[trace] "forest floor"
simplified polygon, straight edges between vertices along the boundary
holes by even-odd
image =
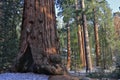
[[[69,73],[74,76],[76,76],[80,78],[80,80],[120,80],[120,79],[111,78],[111,74],[110,76],[111,72],[110,70],[104,70],[104,73],[103,71],[95,70],[89,73],[88,72],[87,74],[85,69],[83,69],[79,71],[70,71]]]
[[[42,74],[28,73],[1,73],[0,76],[0,80],[48,80],[49,76]],[[120,80],[120,79],[116,79],[104,78],[95,78],[85,77],[88,75],[84,73],[72,73],[71,75],[79,77],[80,80]]]
[[[0,76],[0,80],[48,80],[49,76],[42,74],[28,73],[11,73],[7,72],[5,73],[1,73]],[[103,77],[97,78],[93,77],[95,78],[92,77],[91,79],[89,75],[92,74],[94,77],[96,74],[100,75],[98,73],[92,72],[94,73],[87,73],[87,75],[85,69],[82,70],[78,71],[69,71],[70,75],[74,76],[79,77],[80,80],[120,80],[120,79],[115,79]],[[105,73],[100,73],[100,74],[105,75]]]

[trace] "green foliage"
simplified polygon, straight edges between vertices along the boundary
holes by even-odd
[[[113,44],[114,40],[114,35],[115,35],[113,23],[112,15],[111,10],[108,5],[106,1],[105,3],[101,4],[102,8],[101,6],[99,15],[101,19],[99,22],[100,26],[99,34],[100,32],[99,36],[101,37],[99,38],[100,42],[101,56],[101,61],[103,62],[102,65],[104,68],[110,68],[108,67],[112,65],[111,61],[112,63],[111,59],[112,61],[112,56],[111,55],[113,54],[111,48],[112,50],[112,46],[115,44]]]
[[[20,23],[21,19],[21,10],[22,4],[19,3],[22,1],[18,0],[9,0],[5,1],[4,0],[0,1],[2,5],[1,4],[0,11],[1,9],[1,14],[2,14],[0,18],[0,26],[1,30],[0,35],[1,33],[0,37],[2,40],[2,42],[0,42],[0,67],[3,71],[3,69],[5,70],[10,68],[17,52],[18,50],[18,41],[16,31],[16,26]]]

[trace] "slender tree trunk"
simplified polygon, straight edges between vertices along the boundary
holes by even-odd
[[[81,61],[81,67],[85,67],[85,63],[84,54],[84,48],[83,50],[84,47],[83,43],[82,39],[83,41],[82,36],[82,30],[80,24],[80,16],[78,14],[80,13],[77,12],[78,10],[78,0],[75,0],[76,10],[76,19],[77,24],[78,28],[78,42],[80,55]]]
[[[24,5],[23,18],[21,30],[20,50],[16,60],[15,67],[17,71],[21,72],[25,72],[29,71],[46,74],[64,74],[66,71],[64,67],[61,62],[61,59],[59,55],[59,50],[58,39],[56,31],[55,20],[56,22],[55,17],[54,0],[24,0]]]
[[[89,40],[88,34],[87,23],[86,16],[84,12],[85,12],[84,9],[85,11],[85,7],[84,0],[81,0],[80,3],[81,3],[81,7],[83,12],[82,13],[83,27],[84,37],[85,51],[86,65],[86,72],[89,71],[93,70],[92,69],[92,63],[90,51]]]
[[[94,7],[93,11],[94,17],[93,25],[94,23],[94,30],[95,42],[95,46],[96,58],[96,66],[100,66],[100,53],[99,42],[98,29],[98,25],[96,17],[96,11]]]
[[[102,49],[104,50],[103,53],[103,69],[106,69],[106,48]],[[104,45],[105,47],[105,42]]]
[[[70,29],[69,24],[68,22],[66,28],[67,26],[67,70],[70,70],[71,62],[71,53],[70,40]]]

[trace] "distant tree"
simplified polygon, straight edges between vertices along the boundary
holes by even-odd
[[[67,65],[66,66],[69,71],[71,67],[71,49],[70,40],[71,42],[70,37],[70,30],[69,21],[66,25],[67,29]]]
[[[99,43],[98,30],[98,24],[96,14],[96,9],[94,7],[93,11],[94,17],[94,22],[93,20],[94,25],[94,29],[95,41],[95,46],[96,58],[96,66],[99,66],[100,64],[100,52]]]
[[[72,55],[71,46],[72,42],[71,41],[71,30],[72,32],[71,25],[73,23],[70,23],[74,21],[72,21],[73,17],[73,13],[74,9],[73,11],[74,8],[72,7],[73,1],[68,0],[64,0],[62,3],[64,4],[61,4],[62,9],[60,13],[63,13],[58,16],[63,16],[63,21],[65,25],[63,25],[62,29],[63,27],[62,31],[65,27],[66,31],[67,35],[66,33],[66,40],[67,38],[66,43],[68,43],[63,46],[66,47],[67,47],[67,55],[66,58],[67,56],[67,61],[66,66],[68,70],[70,70],[72,66],[71,63],[72,65],[71,60],[71,53]],[[71,7],[66,7],[69,6]]]
[[[118,15],[118,13],[114,13],[114,23],[116,34],[116,35],[119,40],[120,36],[120,15],[119,17],[120,12]]]
[[[92,0],[92,4],[93,14],[93,18],[94,32],[95,42],[95,46],[96,60],[96,66],[100,66],[100,52],[99,39],[98,28],[99,24],[98,23],[98,17],[99,7],[98,7],[100,3],[95,0]],[[97,11],[98,11],[98,12],[97,13]]]
[[[85,47],[85,51],[86,65],[86,71],[91,71],[92,69],[92,63],[90,51],[89,40],[88,34],[88,30],[87,26],[88,28],[87,23],[85,11],[85,6],[84,2],[86,1],[82,0],[80,2],[80,3],[82,11],[82,22],[84,35],[84,41]]]
[[[84,43],[83,30],[81,29],[83,29],[80,22],[81,15],[79,15],[80,13],[80,7],[77,6],[79,6],[78,2],[79,4],[78,0],[75,0],[76,14],[76,21],[78,28],[78,40],[79,50],[81,62],[81,67],[85,67],[85,58],[84,47]]]

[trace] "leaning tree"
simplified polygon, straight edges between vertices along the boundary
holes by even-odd
[[[63,65],[62,65],[60,56],[59,55],[59,40],[57,36],[56,29],[55,9],[54,8],[54,0],[24,0],[23,18],[22,23],[21,29],[20,46],[20,50],[16,59],[15,67],[16,71],[22,72],[26,72],[30,71],[39,73],[48,74],[63,74],[67,71],[66,70]]]

